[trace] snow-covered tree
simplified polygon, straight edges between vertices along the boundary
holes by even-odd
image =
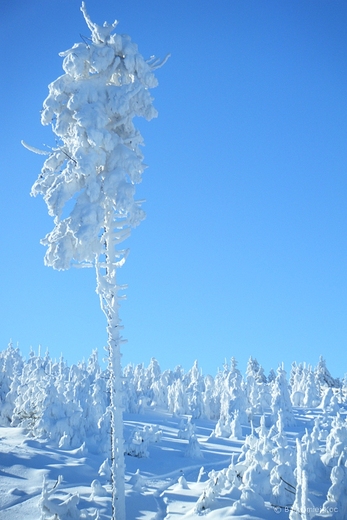
[[[244,389],[243,380],[241,373],[237,367],[237,363],[236,359],[232,356],[231,363],[231,368],[225,382],[225,387],[229,395],[229,414],[233,413],[238,409],[240,422],[245,425],[248,421],[248,419],[246,411],[248,407],[248,401],[246,393]]]
[[[199,498],[193,510],[199,514],[208,511],[215,502],[219,495],[222,491],[225,485],[227,478],[226,471],[217,471],[213,470],[208,473],[209,479],[204,490],[202,494]]]
[[[13,348],[12,342],[10,342],[7,349],[0,353],[0,426],[7,426],[11,423],[13,411],[15,407],[15,403],[18,393],[18,388],[20,385],[20,377],[23,366],[23,361],[18,349]]]
[[[326,514],[327,513],[336,520],[342,520],[346,518],[347,512],[347,474],[346,463],[344,462],[345,454],[341,453],[336,466],[333,467],[330,478],[331,480],[331,485],[327,494],[327,498],[322,507],[322,513]]]
[[[328,369],[326,364],[326,360],[320,355],[319,361],[314,371],[315,372],[316,382],[319,387],[326,387],[324,386],[333,387],[339,387],[340,385],[339,380],[332,377]]]
[[[43,125],[51,125],[59,143],[50,151],[39,176],[32,188],[32,195],[42,195],[54,220],[54,229],[41,241],[47,248],[45,264],[62,271],[71,267],[96,267],[97,291],[107,322],[111,405],[112,503],[112,518],[125,519],[124,478],[124,460],[122,412],[122,381],[120,347],[123,341],[120,332],[119,305],[121,287],[116,282],[116,270],[124,264],[129,251],[118,249],[119,244],[129,236],[131,229],[141,222],[145,215],[140,202],[135,200],[135,185],[139,183],[145,168],[140,147],[143,143],[142,136],[133,124],[133,118],[139,116],[149,120],[157,116],[149,90],[158,84],[153,72],[160,64],[154,60],[146,61],[128,35],[112,34],[118,22],[101,26],[92,22],[82,1],[81,9],[91,33],[91,40],[81,42],[62,53],[64,74],[49,85],[49,94],[44,103],[41,119]]]
[[[267,377],[268,384],[269,382],[270,384],[274,382],[276,378],[276,374],[274,370],[271,368],[269,373]]]
[[[179,378],[174,381],[172,385],[169,386],[168,391],[168,407],[170,412],[177,416],[183,415],[189,413],[189,409],[188,398],[182,379]]]
[[[311,520],[315,515],[315,508],[308,496],[308,481],[306,472],[303,468],[303,461],[302,446],[300,440],[296,439],[297,456],[296,479],[296,488],[295,499],[289,515],[289,520]]]
[[[323,463],[328,467],[332,467],[337,464],[339,458],[342,453],[347,450],[347,424],[345,420],[338,413],[333,419],[331,423],[330,430],[326,438],[326,449],[324,454],[322,458]]]
[[[292,466],[293,458],[293,454],[291,449],[289,446],[284,430],[282,412],[279,412],[276,424],[277,433],[273,435],[271,440],[276,444],[272,451],[273,460],[275,464],[270,473],[270,482],[272,486],[273,502],[277,506],[287,506],[291,505],[294,499],[295,492],[294,481],[294,470]]]
[[[204,387],[205,389],[202,396],[204,411],[204,415],[209,419],[215,419],[219,417],[220,411],[220,402],[218,398],[218,392],[213,378],[210,374],[204,377]]]
[[[188,443],[188,447],[186,449],[185,453],[185,457],[195,459],[200,459],[204,457],[202,452],[200,446],[198,439],[194,433],[189,439]]]
[[[285,425],[291,425],[294,421],[290,396],[286,377],[286,373],[283,366],[279,366],[277,370],[277,375],[275,380],[273,384],[272,395],[272,399],[271,406],[274,419],[277,419],[277,415],[280,410],[282,410],[283,418]]]
[[[304,389],[304,394],[303,405],[306,407],[314,407],[318,405],[320,401],[319,391],[317,387],[315,379],[314,374],[311,367],[309,367],[306,377]]]
[[[270,406],[271,401],[271,397],[267,390],[266,379],[263,368],[261,366],[255,358],[250,357],[247,364],[246,373],[246,391],[250,406],[249,413],[251,417],[253,413],[262,413],[264,409]]]

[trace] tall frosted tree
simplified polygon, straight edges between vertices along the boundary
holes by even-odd
[[[146,217],[140,202],[135,200],[135,185],[139,183],[145,168],[140,147],[143,143],[142,136],[132,123],[135,116],[149,120],[157,116],[149,90],[158,85],[153,71],[163,64],[154,59],[146,61],[128,36],[113,33],[118,21],[100,26],[92,22],[83,3],[81,9],[92,36],[62,53],[64,74],[49,85],[49,94],[44,103],[41,118],[42,125],[50,125],[57,138],[57,145],[49,152],[39,176],[32,188],[32,196],[42,195],[54,220],[54,229],[41,241],[46,247],[45,264],[59,270],[65,270],[71,267],[92,267],[96,268],[97,290],[107,322],[111,405],[112,507],[112,520],[125,520],[124,462],[122,404],[122,379],[120,347],[123,340],[120,333],[119,304],[123,287],[117,284],[116,272],[125,262],[129,250],[118,247],[130,234],[132,229]],[[42,152],[22,143],[33,151]]]

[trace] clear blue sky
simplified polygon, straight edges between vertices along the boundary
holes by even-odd
[[[131,35],[144,57],[173,55],[158,73],[159,87],[152,91],[159,117],[151,122],[138,122],[146,144],[144,152],[147,169],[137,197],[146,199],[147,218],[127,242],[132,252],[120,273],[120,282],[129,284],[127,301],[122,304],[121,315],[128,344],[123,347],[123,364],[146,362],[154,355],[164,370],[180,364],[188,370],[196,358],[205,373],[212,373],[234,355],[243,371],[250,355],[257,358],[267,372],[283,361],[288,372],[292,361],[316,364],[321,353],[335,377],[347,373],[347,36],[347,4],[345,0],[176,0],[134,0],[130,1],[86,0],[87,9],[95,22],[120,20],[117,31]],[[95,347],[101,353],[106,341],[106,325],[95,291],[95,278],[93,270],[54,271],[43,264],[44,248],[38,241],[53,228],[43,200],[30,198],[30,191],[44,160],[21,147],[21,138],[38,148],[55,143],[51,129],[40,125],[40,109],[48,92],[47,85],[63,73],[59,54],[89,34],[77,0],[15,0],[1,3],[1,182],[0,201],[1,235],[0,348],[5,349],[11,337],[25,355],[39,344],[55,358],[62,353],[70,364],[87,357]]]

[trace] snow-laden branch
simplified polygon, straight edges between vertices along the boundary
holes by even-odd
[[[23,140],[21,140],[21,144],[27,149],[32,152],[39,155],[51,155],[52,153],[51,151],[47,151],[39,149],[30,145]]]
[[[117,19],[112,24],[108,24],[106,21],[102,27],[91,21],[91,20],[88,14],[85,6],[85,2],[82,2],[81,8],[80,8],[83,14],[85,20],[89,29],[91,30],[93,43],[106,42],[112,32],[118,23]]]
[[[149,64],[152,71],[156,70],[162,67],[168,60],[171,56],[171,55],[172,54],[168,53],[163,60],[159,61],[161,60],[155,57],[156,56],[151,56],[151,58],[146,62]]]

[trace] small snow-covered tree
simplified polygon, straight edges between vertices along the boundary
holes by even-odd
[[[284,432],[282,412],[279,412],[276,424],[277,434],[273,435],[271,440],[276,444],[272,450],[272,456],[275,464],[270,473],[270,482],[272,486],[273,501],[276,506],[289,506],[294,500],[293,495],[295,495],[295,488],[293,484],[294,480],[294,470],[292,467],[293,454],[291,449],[288,444],[286,436]]]
[[[154,60],[146,61],[128,35],[112,34],[118,22],[101,26],[92,22],[82,1],[81,9],[91,33],[91,40],[78,43],[62,54],[64,74],[49,85],[49,94],[44,103],[41,119],[43,125],[51,125],[59,143],[48,155],[40,174],[32,189],[32,195],[42,195],[54,220],[54,228],[41,242],[48,247],[44,263],[60,271],[73,267],[96,267],[97,291],[107,323],[111,405],[112,501],[112,518],[125,519],[124,478],[124,448],[122,414],[122,380],[120,346],[123,341],[120,332],[119,305],[121,287],[116,282],[116,270],[124,264],[129,251],[118,249],[119,244],[129,236],[131,229],[139,224],[145,216],[140,203],[135,200],[135,185],[139,183],[145,167],[140,147],[143,143],[142,136],[133,124],[133,118],[139,116],[149,120],[157,116],[149,90],[158,84],[153,72],[160,64]]]
[[[234,413],[237,409],[239,413],[239,419],[242,424],[248,423],[248,419],[246,411],[248,406],[248,401],[246,393],[244,389],[243,380],[241,373],[237,367],[237,361],[233,356],[231,359],[231,367],[227,377],[225,381],[225,387],[229,395],[229,403],[228,408],[229,414]]]
[[[347,469],[343,459],[345,454],[341,453],[336,466],[333,467],[330,478],[331,480],[331,485],[327,494],[327,498],[322,507],[322,512],[332,515],[335,520],[342,520],[346,518],[347,512]]]
[[[300,440],[296,439],[297,456],[296,479],[296,488],[295,499],[289,514],[289,520],[311,520],[315,515],[315,508],[308,496],[308,481],[306,472],[303,468],[303,459],[302,446]]]
[[[187,394],[182,379],[176,379],[173,384],[169,386],[168,391],[168,408],[170,412],[178,416],[183,415],[189,413],[189,407]]]
[[[342,453],[347,451],[347,425],[346,421],[342,418],[340,414],[337,414],[333,419],[331,423],[330,431],[327,436],[326,441],[326,450],[322,458],[323,463],[328,467],[332,467],[337,464],[338,460]]]
[[[218,389],[212,376],[210,375],[206,375],[204,381],[204,387],[205,389],[202,395],[203,404],[204,408],[204,415],[209,419],[215,419],[219,417],[220,411],[220,402],[218,393]]]
[[[8,426],[11,422],[16,400],[18,395],[18,389],[20,386],[20,380],[23,367],[23,360],[18,348],[14,349],[11,341],[7,349],[0,353],[0,426]]]
[[[314,374],[310,366],[307,372],[305,384],[304,389],[304,394],[303,405],[307,407],[314,407],[318,405],[320,401],[319,391],[318,390],[315,379]]]
[[[266,407],[270,406],[271,398],[267,391],[266,378],[264,374],[264,370],[255,358],[250,357],[247,364],[246,375],[246,391],[250,406],[249,411],[250,417],[254,413],[262,413]]]
[[[271,407],[274,420],[277,419],[277,414],[281,409],[283,414],[283,419],[286,426],[292,425],[294,420],[291,401],[286,377],[286,373],[283,366],[279,366],[277,370],[277,375],[273,385],[272,392],[272,396]]]
[[[330,372],[327,367],[326,362],[326,360],[321,356],[320,355],[319,361],[314,371],[315,372],[316,382],[319,387],[323,387],[327,386],[330,387],[339,387],[340,385],[339,381],[331,376]]]

